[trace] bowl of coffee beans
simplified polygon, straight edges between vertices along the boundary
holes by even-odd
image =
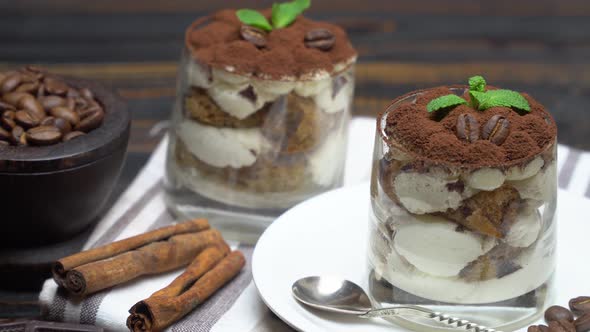
[[[0,201],[3,207],[3,241],[0,246],[27,245],[59,241],[81,231],[92,223],[102,211],[120,173],[125,157],[130,128],[130,117],[125,104],[117,95],[95,82],[76,78],[54,75],[35,67],[30,66],[17,70],[0,73],[0,189]]]

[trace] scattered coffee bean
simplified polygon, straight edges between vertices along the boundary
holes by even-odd
[[[71,88],[69,88],[66,94],[66,97],[71,98],[75,98],[80,97],[80,92],[78,90]]]
[[[84,98],[89,100],[93,100],[94,98],[94,94],[90,90],[86,88],[83,88],[79,90],[79,94]]]
[[[62,134],[58,128],[51,126],[40,126],[31,129],[27,131],[26,136],[28,142],[35,145],[49,145],[57,143],[61,138]]]
[[[7,103],[11,105],[16,106],[20,99],[27,95],[31,95],[30,94],[23,92],[11,92],[3,95],[2,100]]]
[[[82,119],[75,127],[76,131],[81,131],[87,133],[95,129],[100,126],[103,120],[104,116],[104,112],[101,110],[96,110],[91,114]]]
[[[36,92],[39,86],[39,82],[32,82],[28,83],[25,83],[20,85],[15,91],[16,92],[23,92],[32,93]]]
[[[483,129],[482,138],[489,140],[493,143],[497,145],[501,145],[505,141],[509,134],[510,130],[510,124],[509,120],[504,117],[500,115],[494,115],[485,125]]]
[[[590,312],[590,296],[579,296],[581,297],[572,298],[569,302],[569,307],[574,314],[579,315]]]
[[[48,77],[44,80],[45,88],[46,91],[52,94],[59,95],[65,95],[67,92],[69,87],[63,82],[60,80]]]
[[[586,332],[590,331],[590,312],[586,312],[575,320],[574,322],[574,326],[575,326],[577,332]]]
[[[22,75],[19,73],[13,73],[13,74],[6,76],[0,83],[0,93],[4,94],[12,91],[17,88],[19,84],[20,84],[22,79]]]
[[[40,125],[43,126],[50,126],[54,125],[55,122],[54,122],[56,118],[52,116],[48,116],[41,120]]]
[[[72,129],[72,126],[70,122],[69,121],[62,118],[56,118],[53,122],[53,126],[54,126],[59,129],[61,133],[65,135],[65,134],[69,133]]]
[[[65,106],[59,106],[51,109],[50,112],[51,115],[57,118],[62,118],[67,120],[74,126],[78,125],[80,121],[80,116],[69,108]]]
[[[528,327],[527,332],[549,332],[549,327],[545,325],[534,325]]]
[[[10,146],[10,143],[7,141],[0,140],[0,148],[4,148],[5,147]]]
[[[85,135],[85,133],[80,131],[73,131],[63,136],[63,141],[69,141],[78,137]]]
[[[7,111],[5,111],[0,119],[0,124],[4,129],[9,130],[11,131],[16,125],[15,120],[14,122],[15,116],[15,111],[11,110]]]
[[[555,305],[550,307],[545,311],[544,317],[547,322],[554,321],[562,320],[566,320],[573,323],[574,317],[571,311],[566,308],[565,308],[561,306]]]
[[[571,322],[567,320],[560,320],[556,321],[553,321],[549,322],[549,331],[552,332],[576,332],[576,329],[572,322]]]
[[[19,126],[15,126],[12,130],[11,135],[12,135],[11,139],[14,144],[17,145],[21,144],[21,137],[24,133],[25,132],[23,128]]]
[[[480,133],[480,129],[479,124],[477,120],[473,115],[469,114],[461,114],[458,118],[456,127],[457,131],[457,135],[460,139],[465,140],[471,143],[479,139]]]
[[[331,49],[335,42],[335,37],[332,32],[326,29],[320,29],[314,29],[307,32],[304,38],[304,43],[306,47],[311,48],[315,48],[323,51],[327,51]]]
[[[255,45],[256,47],[261,48],[266,46],[266,33],[262,30],[255,27],[250,26],[246,25],[242,25],[240,32],[242,38],[247,41]]]
[[[41,120],[37,117],[35,113],[25,110],[20,110],[15,113],[15,122],[19,125],[25,128],[31,128],[36,126],[39,125]]]
[[[14,106],[4,102],[0,101],[0,113],[4,113],[2,112],[9,110],[14,110],[15,108]]]
[[[39,98],[41,103],[43,107],[46,111],[50,111],[52,108],[60,106],[65,106],[66,104],[66,99],[63,98],[58,96],[52,96],[54,95],[50,96],[47,96]]]

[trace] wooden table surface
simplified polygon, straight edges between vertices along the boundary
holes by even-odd
[[[410,90],[450,83],[464,83],[469,76],[480,73],[492,84],[530,93],[547,106],[557,119],[560,142],[584,149],[590,148],[590,0],[521,0],[517,1],[433,0],[401,0],[391,1],[369,0],[315,0],[307,15],[313,18],[332,21],[346,27],[360,56],[356,72],[357,82],[354,110],[355,115],[375,116],[392,98]],[[168,119],[175,94],[177,64],[182,48],[183,29],[195,18],[223,7],[266,7],[272,1],[134,0],[108,0],[92,1],[70,0],[20,0],[16,1],[0,1],[0,71],[33,63],[58,73],[95,79],[118,91],[128,102],[133,118],[128,158],[114,198],[127,186],[145,162],[164,133],[159,124]]]

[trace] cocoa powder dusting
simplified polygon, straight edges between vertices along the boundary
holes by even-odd
[[[416,99],[415,103],[406,103],[399,106],[387,114],[385,133],[415,154],[417,159],[428,161],[472,168],[488,166],[508,166],[528,161],[542,152],[555,141],[557,133],[556,125],[553,119],[543,106],[527,94],[523,94],[531,106],[531,112],[519,112],[506,107],[494,107],[481,112],[468,105],[461,105],[447,111],[443,110],[432,113],[427,113],[426,106],[431,100],[441,96],[453,93],[449,87],[438,87],[423,91]],[[489,140],[481,138],[473,142],[460,139],[457,135],[457,124],[460,114],[469,114],[475,117],[481,128],[495,115],[499,115],[507,119],[510,123],[510,131],[505,141],[498,145]],[[462,95],[465,99],[469,100],[469,95]],[[468,88],[463,86],[453,86],[455,87]]]
[[[300,15],[290,26],[280,29],[276,29],[266,34],[266,46],[258,48],[253,44],[244,40],[240,34],[240,29],[243,24],[236,17],[235,10],[230,9],[220,11],[208,17],[197,20],[186,31],[186,45],[194,57],[202,63],[219,68],[233,67],[236,74],[252,74],[259,77],[275,79],[296,78],[319,71],[332,73],[335,64],[347,62],[356,57],[356,53],[351,44],[345,31],[341,28],[332,24],[314,21]],[[306,47],[304,43],[305,34],[311,29],[328,29],[335,37],[335,43],[329,51],[324,51]],[[260,11],[270,20],[271,10]]]

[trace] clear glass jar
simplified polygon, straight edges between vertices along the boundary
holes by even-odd
[[[346,65],[333,75],[327,75],[307,80],[266,80],[230,72],[231,67],[223,69],[204,65],[185,51],[180,67],[177,100],[173,113],[166,169],[167,202],[172,211],[184,218],[199,216],[207,218],[229,238],[253,243],[275,217],[294,205],[314,195],[341,186],[343,177],[348,125],[352,103],[354,83],[353,64]]]
[[[402,96],[392,103],[378,120],[371,186],[371,203],[368,256],[370,295],[379,306],[406,305],[420,305],[490,327],[508,331],[524,326],[540,317],[546,305],[551,303],[556,244],[555,224],[556,196],[556,141],[550,142],[543,152],[519,164],[504,168],[471,168],[431,162],[410,152],[394,139],[386,134],[385,128],[387,115],[405,103],[414,103],[419,92]],[[474,189],[468,186],[480,176],[501,176],[501,185],[489,190]],[[420,330],[446,330],[427,321],[419,322],[430,327],[399,320],[395,322]],[[495,218],[501,221],[499,225],[491,228],[489,221]],[[463,95],[463,89],[454,89],[456,94]]]

